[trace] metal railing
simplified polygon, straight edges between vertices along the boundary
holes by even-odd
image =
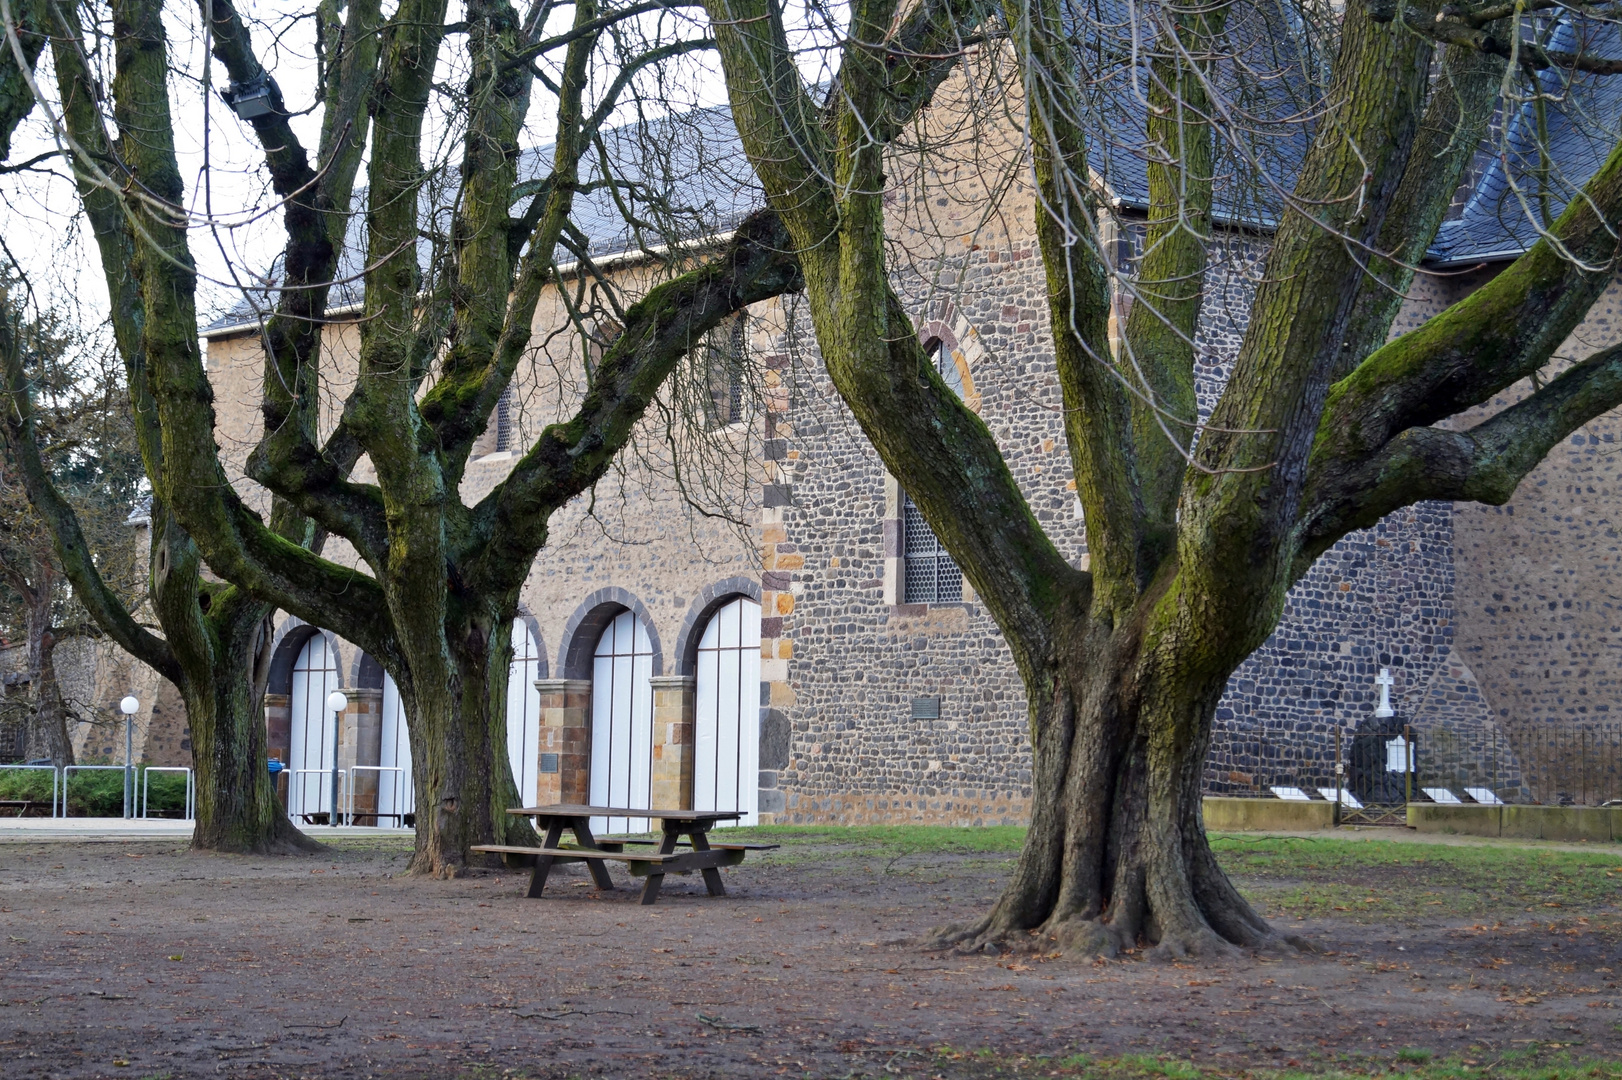
[[[1215,741],[1202,783],[1205,794],[1271,798],[1276,789],[1297,788],[1311,797],[1330,799],[1342,785],[1358,802],[1393,807],[1414,801],[1593,806],[1622,805],[1622,722],[1602,719],[1445,723],[1432,718],[1385,730],[1303,735],[1258,724],[1223,732]],[[1400,736],[1404,759],[1394,764],[1387,758]]]
[[[1622,798],[1622,724],[1597,722],[1573,724],[1521,724],[1511,736],[1511,741],[1518,744],[1520,769],[1525,784],[1535,799],[1549,805],[1603,805]]]
[[[327,824],[337,825],[342,801],[339,785],[344,771],[328,767],[284,770],[290,776],[287,801],[289,816],[302,817],[307,824],[322,824],[311,819],[318,815],[325,815]],[[316,796],[312,807],[307,800],[308,788],[305,776],[317,777]],[[299,806],[297,810],[292,809],[293,796],[297,790]]]
[[[31,771],[49,771],[52,777],[51,786],[51,800],[50,805],[52,818],[59,816],[58,804],[59,792],[63,787],[59,770],[53,765],[8,764],[0,766],[0,770]],[[23,816],[20,811],[18,817]]]
[[[399,827],[405,827],[405,818],[415,807],[406,807],[405,770],[400,767],[355,765],[346,770],[346,810],[343,823],[353,825],[357,816],[371,817],[379,827],[384,817],[394,818]],[[377,781],[376,802],[371,810],[357,810],[357,795],[360,786],[358,773],[375,773]],[[383,778],[384,773],[392,774],[390,788],[394,810],[386,813],[380,812]]]
[[[143,769],[140,818],[147,819],[150,814],[150,778],[153,773],[181,773],[185,775],[185,793],[183,803],[183,820],[194,820],[196,805],[195,776],[193,770],[188,767],[166,767],[148,766]]]
[[[62,778],[61,789],[61,817],[65,818],[69,816],[68,802],[71,779],[70,774],[82,772],[107,771],[116,771],[127,775],[130,766],[121,765],[75,765],[65,766],[60,770]]]
[[[1404,726],[1400,732],[1337,733],[1335,741],[1335,783],[1324,794],[1335,803],[1335,824],[1340,825],[1406,826],[1406,806],[1414,795],[1418,754],[1415,734],[1411,726]]]

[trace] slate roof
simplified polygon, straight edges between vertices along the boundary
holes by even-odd
[[[1311,134],[1310,124],[1294,120],[1309,110],[1311,91],[1290,21],[1263,2],[1231,18],[1228,49],[1243,60],[1252,89],[1245,110],[1259,119],[1244,125],[1246,146],[1219,145],[1215,215],[1223,223],[1267,226],[1276,223],[1280,200],[1256,178],[1257,167],[1273,170],[1276,185],[1292,187]],[[1529,100],[1509,109],[1509,121],[1485,142],[1470,172],[1475,184],[1462,190],[1428,253],[1428,262],[1444,265],[1513,259],[1539,239],[1536,216],[1541,216],[1538,104]],[[1606,159],[1622,128],[1622,77],[1546,70],[1539,75],[1550,160],[1547,185],[1549,217],[1553,220]],[[1130,69],[1123,67],[1113,77],[1118,85],[1106,93],[1113,102],[1100,107],[1111,139],[1099,140],[1091,155],[1120,205],[1140,209],[1149,207],[1141,107],[1131,110]],[[1547,44],[1548,50],[1622,59],[1622,27],[1570,15],[1557,25]],[[1233,62],[1219,64],[1215,81],[1230,92],[1237,88]],[[1095,13],[1091,31],[1109,33],[1107,17]]]
[[[1538,240],[1540,160],[1536,103],[1528,101],[1512,112],[1500,141],[1490,141],[1476,161],[1478,180],[1455,217],[1443,224],[1429,255],[1441,265],[1513,258]],[[1549,161],[1547,186],[1550,221],[1559,215],[1572,197],[1602,165],[1615,144],[1622,115],[1622,77],[1548,70],[1541,73]],[[1547,46],[1551,50],[1622,59],[1622,32],[1615,24],[1570,18],[1558,25]]]
[[[577,195],[573,220],[589,241],[589,255],[596,259],[683,243],[728,232],[763,201],[725,105],[621,126],[603,134],[620,196],[605,187]],[[1229,95],[1244,135],[1218,145],[1216,215],[1219,223],[1268,228],[1277,222],[1281,202],[1276,190],[1292,186],[1312,134],[1314,95],[1304,37],[1287,6],[1256,0],[1229,15],[1226,49],[1235,59],[1219,62],[1214,79]],[[1512,259],[1538,239],[1531,214],[1540,211],[1537,107],[1530,100],[1512,108],[1503,136],[1490,138],[1476,158],[1474,188],[1462,193],[1429,253],[1429,261],[1441,265]],[[1547,187],[1551,220],[1606,159],[1622,122],[1622,76],[1541,74],[1551,162]],[[1098,65],[1089,108],[1089,162],[1121,207],[1147,209],[1148,193],[1141,97],[1145,83],[1129,61]],[[329,309],[335,314],[360,304],[365,191],[358,191]],[[1571,16],[1557,26],[1548,48],[1622,59],[1622,33],[1616,25]],[[1117,56],[1131,57],[1131,12],[1124,0],[1088,0],[1087,40],[1112,42]],[[263,292],[238,303],[203,330],[205,335],[237,331],[256,322],[255,305],[268,308],[275,296]],[[452,191],[425,190],[423,220],[448,229]],[[524,152],[520,180],[544,176],[552,158],[552,146]],[[581,164],[585,184],[601,181],[601,165],[594,154]],[[430,246],[418,244],[425,271]]]
[[[1233,5],[1219,39],[1210,46],[1219,52],[1211,78],[1233,119],[1216,142],[1214,215],[1220,223],[1267,228],[1276,224],[1283,204],[1278,188],[1292,184],[1312,138],[1318,92],[1308,75],[1311,63],[1304,32],[1292,9],[1273,0],[1252,0]],[[1125,0],[1085,0],[1069,9],[1076,35],[1088,43],[1084,62],[1088,64],[1089,164],[1122,207],[1147,210],[1149,202],[1145,117],[1150,65],[1134,42],[1147,36],[1147,28],[1135,24],[1133,6]]]
[[[618,190],[600,187],[577,194],[571,219],[588,240],[587,254],[593,259],[672,246],[732,231],[749,212],[763,204],[763,197],[742,150],[728,109],[724,105],[605,130],[603,140]],[[334,314],[360,306],[363,294],[365,189],[356,192],[328,310]],[[202,330],[206,336],[254,326],[260,311],[275,305],[275,295],[265,290],[251,293]],[[425,229],[448,231],[454,192],[442,189],[431,182],[422,193],[421,218]],[[550,145],[523,152],[519,165],[519,182],[543,178],[550,170],[554,148]],[[602,180],[602,162],[595,152],[581,163],[582,183],[589,186]],[[432,247],[426,238],[418,243],[418,262],[426,273]],[[280,256],[268,276],[279,279]]]

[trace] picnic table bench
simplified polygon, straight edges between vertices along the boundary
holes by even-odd
[[[36,816],[41,817],[54,816],[55,806],[54,802],[46,802],[30,799],[6,799],[0,801],[0,810],[11,811],[15,812],[13,816],[20,817]]]
[[[552,866],[584,861],[598,889],[614,888],[605,863],[623,862],[634,876],[646,877],[640,904],[656,904],[665,874],[701,871],[709,896],[726,895],[718,868],[740,864],[748,851],[776,849],[776,844],[710,843],[707,834],[716,822],[744,816],[738,811],[660,810],[561,804],[549,806],[508,809],[510,814],[533,818],[545,836],[541,845],[474,845],[472,851],[533,856],[535,861],[528,897],[540,897]],[[655,819],[661,822],[661,840],[612,839],[598,840],[592,836],[589,822],[592,817],[630,817]],[[564,830],[574,833],[575,846],[562,847]],[[654,851],[636,849],[656,847]]]

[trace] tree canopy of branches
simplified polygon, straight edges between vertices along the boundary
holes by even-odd
[[[272,845],[283,836],[265,776],[261,717],[263,620],[273,606],[342,635],[378,659],[400,687],[413,747],[419,873],[457,874],[472,844],[504,836],[516,793],[506,761],[503,717],[510,630],[519,592],[555,511],[601,478],[689,347],[734,312],[799,284],[773,216],[745,222],[720,246],[693,251],[679,234],[657,237],[658,210],[626,210],[628,225],[676,248],[667,279],[621,309],[571,418],[547,428],[494,490],[470,507],[458,494],[471,452],[527,351],[542,290],[596,274],[572,213],[580,193],[607,185],[624,206],[632,182],[612,174],[602,132],[611,115],[665,66],[711,43],[674,0],[619,5],[469,2],[462,22],[448,24],[446,0],[405,0],[386,15],[375,0],[319,5],[321,138],[311,154],[255,49],[247,17],[227,0],[204,2],[200,25],[231,91],[271,88],[275,106],[249,120],[282,215],[285,245],[261,320],[264,430],[246,473],[275,497],[267,520],[234,488],[217,448],[211,386],[199,350],[193,227],[179,167],[167,14],[158,0],[114,0],[110,8],[53,6],[49,33],[57,93],[49,112],[99,246],[165,548],[154,555],[154,592],[173,582],[174,611],[160,642],[104,596],[101,613],[122,644],[178,682],[191,711],[202,788],[237,792],[233,844]],[[323,332],[362,160],[366,158],[358,379],[322,433]],[[539,85],[556,120],[550,161],[539,177],[520,177],[520,138]],[[357,568],[318,555],[327,536],[341,536],[360,557]],[[433,161],[444,131],[460,133],[461,161],[452,171]],[[198,557],[231,585],[218,587],[198,577]],[[56,534],[74,547],[72,521],[61,513]],[[364,457],[376,481],[350,479]],[[13,46],[19,69],[31,59]]]
[[[136,584],[126,518],[135,503],[143,479],[126,408],[121,370],[101,363],[93,347],[61,314],[48,311],[27,319],[19,309],[26,290],[13,280],[0,296],[0,367],[25,371],[38,406],[41,454],[58,489],[73,504],[102,575],[122,597],[133,595]],[[8,452],[0,457],[0,574],[9,594],[0,621],[7,638],[25,643],[30,690],[26,717],[17,717],[27,734],[27,754],[46,756],[59,766],[75,762],[69,720],[96,720],[93,701],[67,701],[56,673],[55,650],[67,637],[101,636],[77,600],[57,554],[50,529],[31,501],[19,462]]]
[[[808,7],[798,24],[770,0],[707,0],[741,141],[800,258],[817,346],[834,384],[882,460],[918,505],[1000,626],[1027,687],[1034,758],[1031,830],[1006,891],[982,920],[938,931],[937,943],[991,948],[1028,943],[1108,952],[1149,942],[1170,956],[1277,945],[1281,936],[1237,893],[1210,854],[1201,817],[1200,780],[1218,701],[1232,672],[1276,627],[1288,589],[1335,540],[1419,499],[1503,500],[1561,437],[1622,400],[1621,345],[1580,361],[1516,404],[1478,423],[1457,418],[1544,367],[1611,280],[1622,217],[1622,151],[1611,134],[1609,156],[1524,255],[1468,298],[1387,343],[1394,317],[1507,88],[1506,111],[1549,91],[1548,70],[1607,70],[1604,50],[1558,52],[1546,31],[1559,19],[1604,19],[1583,8],[1536,4],[1544,17],[1514,19],[1521,6],[1459,8],[1356,0],[1340,5],[1006,0],[999,9],[962,0],[855,0],[835,15]],[[1006,85],[1027,151],[1069,455],[1085,516],[1090,569],[1069,565],[1031,512],[991,431],[934,372],[898,292],[886,224],[888,173],[906,118],[934,93],[942,75],[933,58],[965,55],[1010,75]],[[1248,325],[1212,413],[1200,416],[1195,393],[1196,332],[1205,295],[1218,187],[1241,171],[1254,190],[1247,228],[1268,224]],[[1124,145],[1141,155],[1149,192],[1144,251],[1130,280],[1111,263],[1102,228],[1115,212],[1095,172]],[[1118,348],[1109,338],[1113,291],[1136,298]],[[802,78],[806,39],[819,39],[831,70]]]

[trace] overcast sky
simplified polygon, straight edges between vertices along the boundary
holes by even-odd
[[[169,34],[174,73],[170,87],[179,159],[192,215],[191,250],[200,272],[198,303],[201,323],[230,308],[252,276],[270,265],[282,246],[281,220],[251,128],[232,113],[217,96],[225,75],[218,64],[212,66],[213,86],[204,86],[204,46],[195,3],[176,3],[169,6]],[[0,177],[0,237],[48,305],[77,308],[86,325],[105,318],[107,293],[97,253],[85,231],[72,181],[59,160],[32,171]],[[274,2],[243,5],[258,21],[252,28],[255,47],[280,86],[287,106],[294,113],[312,108],[317,81],[313,44],[314,19],[297,17],[314,5]],[[724,102],[724,88],[712,53],[689,58],[678,82],[685,100],[668,102],[673,110]],[[55,148],[56,142],[46,111],[37,106],[13,139],[11,162],[19,162]],[[430,162],[457,163],[461,147],[436,96],[423,149]],[[538,85],[523,145],[551,143],[555,118],[551,96]],[[441,49],[441,80],[460,88],[466,37],[456,34]],[[295,131],[312,152],[319,138],[320,114],[316,111],[292,118]],[[36,74],[48,98],[56,94],[46,53]],[[568,29],[573,9],[564,7],[553,15],[548,32]],[[450,22],[464,18],[453,0]],[[615,122],[626,122],[633,115],[622,109]],[[656,111],[659,104],[644,100],[644,112]],[[682,16],[703,19],[701,9]]]

